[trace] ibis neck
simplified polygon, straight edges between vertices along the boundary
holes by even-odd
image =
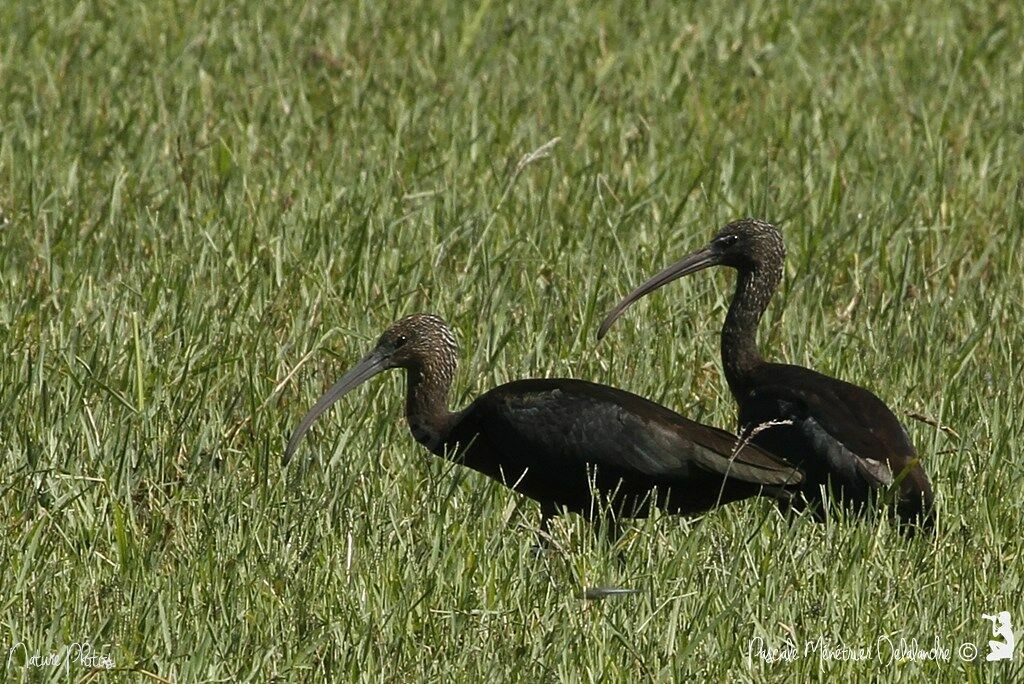
[[[411,431],[415,439],[433,452],[443,451],[443,444],[451,430],[454,414],[448,410],[448,397],[455,369],[454,359],[449,362],[422,363],[409,367],[407,373],[406,416]]]
[[[739,269],[735,294],[730,305],[721,336],[721,353],[724,371],[731,391],[735,396],[741,393],[751,372],[765,362],[757,346],[757,327],[781,279],[781,269],[771,270],[762,266],[756,267]]]

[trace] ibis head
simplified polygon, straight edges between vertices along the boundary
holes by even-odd
[[[677,279],[713,266],[727,266],[742,272],[755,272],[764,274],[776,285],[781,278],[785,252],[781,234],[776,227],[766,222],[755,219],[743,219],[725,225],[707,245],[672,264],[630,292],[605,318],[598,331],[598,339],[602,339],[613,323],[634,303],[648,294]]]
[[[386,370],[400,368],[419,373],[451,377],[454,372],[457,354],[457,346],[452,332],[441,318],[428,314],[415,314],[398,320],[381,335],[375,347],[324,393],[302,419],[292,434],[285,451],[284,463],[290,460],[302,438],[319,416],[345,395],[373,377]]]

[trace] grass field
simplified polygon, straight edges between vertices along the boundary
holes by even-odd
[[[1024,622],[1024,471],[1019,446],[1024,440],[1024,11],[1018,2],[866,2],[642,3],[98,2],[0,3],[0,640],[8,680],[76,681],[109,676],[79,660],[54,667],[34,661],[87,642],[127,681],[790,681],[850,679],[1002,682],[1024,673],[1024,646],[1013,662],[985,663],[991,626],[980,614],[1010,610],[1018,635]],[[402,379],[393,373],[345,399],[314,428],[287,471],[279,463],[288,432],[317,396],[400,315],[427,310],[448,319],[463,346],[455,403],[512,378],[574,376],[630,389],[705,422],[733,428],[736,412],[720,370],[717,338],[733,282],[726,272],[687,278],[639,304],[597,345],[596,324],[627,289],[710,236],[721,223],[750,214],[780,223],[790,251],[783,285],[761,329],[767,354],[870,386],[904,419],[939,495],[936,533],[907,540],[885,520],[787,521],[765,501],[742,502],[695,521],[664,516],[627,525],[624,566],[573,516],[555,526],[559,551],[537,560],[530,552],[539,508],[481,476],[430,457],[413,442],[402,418]],[[883,640],[951,648],[948,662],[873,656]],[[638,588],[636,596],[584,602],[581,590],[598,584]],[[864,662],[803,652],[825,642],[873,652]],[[792,662],[766,663],[751,644],[799,649]],[[965,662],[957,649],[976,643],[981,657]],[[519,162],[555,138],[548,157]]]

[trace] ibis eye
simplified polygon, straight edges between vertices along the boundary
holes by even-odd
[[[717,246],[721,248],[726,248],[730,247],[736,243],[739,239],[737,235],[733,234],[730,234],[719,237],[716,241]]]
[[[400,334],[395,341],[395,347],[398,348],[404,346],[408,340],[406,336]]]

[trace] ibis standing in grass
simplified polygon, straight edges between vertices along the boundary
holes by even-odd
[[[721,355],[726,381],[739,406],[740,433],[752,435],[751,441],[801,468],[806,475],[802,489],[806,500],[819,505],[824,491],[831,491],[837,499],[858,509],[881,490],[889,490],[895,499],[897,512],[903,522],[931,523],[933,491],[908,434],[889,408],[876,395],[866,389],[799,366],[765,362],[755,341],[758,324],[781,280],[785,253],[781,232],[768,223],[748,218],[724,226],[708,245],[663,270],[628,294],[604,320],[597,334],[600,340],[611,325],[634,301],[676,279],[713,266],[726,266],[737,270],[737,285],[721,334]]]
[[[552,517],[568,510],[600,523],[606,513],[628,517],[643,517],[656,507],[673,514],[698,514],[722,504],[762,494],[785,499],[790,493],[787,487],[801,482],[800,471],[753,445],[742,445],[729,433],[691,421],[670,410],[631,393],[584,381],[568,379],[531,379],[508,383],[485,393],[460,412],[449,411],[448,396],[456,368],[457,347],[450,329],[438,316],[419,314],[398,320],[380,338],[376,346],[321,397],[296,427],[284,451],[286,464],[311,424],[343,395],[387,368],[406,370],[406,417],[413,437],[434,454],[467,466],[541,503],[543,533]]]

